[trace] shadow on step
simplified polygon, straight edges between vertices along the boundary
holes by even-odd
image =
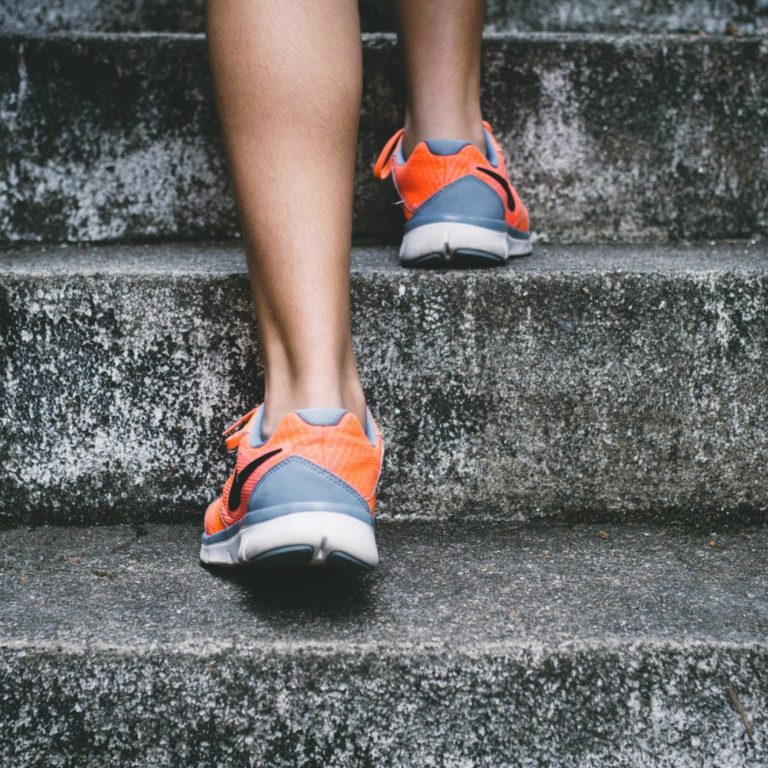
[[[371,608],[371,575],[367,573],[345,573],[324,568],[298,567],[272,568],[253,568],[245,570],[235,570],[207,567],[209,573],[237,587],[245,606],[261,619],[283,623],[289,619],[291,624],[305,620],[311,625],[331,620],[337,625],[347,619],[357,619]]]

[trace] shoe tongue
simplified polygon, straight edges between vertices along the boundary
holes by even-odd
[[[458,154],[461,150],[467,146],[471,146],[471,142],[465,140],[443,139],[430,139],[425,142],[431,153],[438,156],[448,156]]]
[[[252,424],[248,435],[249,445],[252,447],[257,447],[261,445],[265,442],[262,432],[262,428],[264,413],[264,407],[263,405],[259,407]]]

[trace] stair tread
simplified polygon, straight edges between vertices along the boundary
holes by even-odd
[[[208,572],[197,562],[198,526],[174,525],[15,529],[0,532],[3,554],[0,563],[4,616],[0,629],[0,645],[10,648],[60,648],[80,653],[102,648],[124,652],[160,647],[193,654],[229,648],[241,653],[264,647],[290,653],[300,645],[335,651],[371,646],[394,652],[407,646],[442,647],[469,654],[503,648],[617,647],[629,644],[659,646],[752,644],[766,647],[768,619],[768,529],[708,532],[637,526],[606,526],[607,539],[600,539],[598,526],[584,525],[548,529],[500,524],[382,524],[378,531],[382,561],[379,571],[353,579],[325,572]]]
[[[197,563],[197,525],[1,531],[0,581],[5,612],[0,627],[0,760],[6,765],[168,766],[251,765],[290,766],[518,766],[522,768],[692,766],[763,768],[768,752],[764,732],[768,615],[765,558],[768,530],[718,532],[715,547],[707,545],[712,532],[627,526],[607,527],[605,540],[594,525],[547,530],[499,525],[382,524],[378,529],[382,563],[378,572],[354,579],[323,573],[212,575]]]
[[[750,34],[733,35],[726,33],[701,35],[697,30],[688,30],[668,32],[633,30],[537,30],[487,29],[482,33],[485,41],[524,40],[561,42],[565,41],[624,42],[655,45],[667,42],[674,43],[687,42],[693,45],[710,44],[736,46],[765,39],[766,33],[761,31]],[[84,41],[141,42],[174,43],[188,41],[196,44],[205,43],[206,33],[202,31],[190,32],[186,31],[96,30],[80,29],[60,31],[47,31],[39,29],[0,30],[0,39],[12,41],[57,41],[65,45]],[[366,31],[361,33],[361,41],[364,46],[374,46],[379,42],[396,43],[397,36],[394,31]]]
[[[690,274],[731,271],[765,273],[768,269],[768,242],[744,242],[688,244],[622,244],[568,245],[538,244],[532,257],[513,259],[504,267],[492,270],[449,270],[439,273],[440,279],[492,281],[516,280],[525,275],[552,274],[602,274],[613,272],[636,274]],[[242,242],[234,240],[225,242],[171,242],[151,244],[94,245],[87,247],[30,245],[0,250],[0,275],[24,275],[45,278],[78,275],[114,275],[176,277],[207,275],[214,276],[247,274]],[[429,274],[433,280],[437,273],[404,269],[397,263],[397,249],[385,246],[359,246],[352,249],[352,271],[357,274],[398,274],[405,280],[418,280]]]
[[[616,0],[582,2],[577,5],[560,0],[527,0],[510,3],[505,0],[491,0],[487,5],[486,23],[493,28],[530,28],[623,29],[635,27],[658,30],[688,29],[693,31],[722,32],[728,22],[735,22],[741,28],[754,29],[765,25],[768,13],[766,6],[743,0],[711,0],[704,9],[694,0],[672,4],[641,0],[620,3]],[[204,23],[203,0],[169,0],[161,4],[148,2],[121,3],[102,0],[77,0],[71,3],[60,0],[38,0],[30,3],[6,3],[0,6],[0,27],[12,30],[41,28],[49,30],[90,29],[202,30]],[[387,0],[361,2],[361,21],[364,29],[393,29],[395,21]]]

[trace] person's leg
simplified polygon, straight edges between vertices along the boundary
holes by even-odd
[[[401,29],[399,36],[406,66],[408,94],[406,108],[403,150],[407,156],[419,141],[430,139],[462,139],[470,141],[484,152],[485,148],[480,101],[480,81],[482,38],[485,0],[396,0]]]
[[[513,256],[531,254],[532,247],[527,210],[510,182],[501,148],[482,119],[480,100],[480,81],[484,0],[397,0],[400,17],[400,40],[406,66],[408,91],[404,126],[384,146],[372,170],[379,180],[392,176],[406,222],[399,255],[401,264],[416,267],[473,267],[501,265]]]
[[[208,0],[207,23],[209,50],[221,121],[241,218],[265,367],[265,435],[270,433],[286,413],[300,407],[344,407],[364,420],[365,403],[353,356],[349,320],[349,266],[355,154],[361,93],[362,67],[359,20],[356,0],[327,0],[323,2],[230,0]]]
[[[352,352],[349,311],[349,267],[354,171],[361,90],[362,61],[357,0],[271,0],[208,0],[209,49],[220,115],[240,213],[265,364],[266,384],[265,402],[224,431],[228,447],[236,451],[235,470],[206,510],[199,558],[215,565],[325,565],[344,569],[373,567],[379,562],[372,522],[383,450],[380,432],[367,412]]]

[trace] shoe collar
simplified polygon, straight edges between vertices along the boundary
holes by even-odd
[[[393,160],[397,165],[402,166],[407,162],[403,149],[403,140],[404,129],[401,128],[387,141],[375,163],[373,171],[376,178],[385,180],[391,173]],[[448,156],[456,154],[463,150],[465,146],[473,146],[470,142],[459,140],[433,139],[419,143],[426,145],[431,154],[439,156]],[[499,152],[490,125],[487,121],[483,121],[483,127],[485,142],[485,156],[489,164],[493,167],[499,167],[500,163]]]
[[[230,435],[227,439],[227,446],[230,447],[230,440],[237,447],[244,433],[248,433],[248,443],[250,447],[255,448],[265,444],[262,428],[265,408],[262,404],[247,414],[234,424],[233,428],[247,421],[243,427]],[[336,426],[349,411],[342,408],[306,408],[292,411],[305,423],[315,426]],[[366,407],[366,422],[364,426],[365,435],[374,447],[378,446],[379,433],[376,423],[369,409]]]

